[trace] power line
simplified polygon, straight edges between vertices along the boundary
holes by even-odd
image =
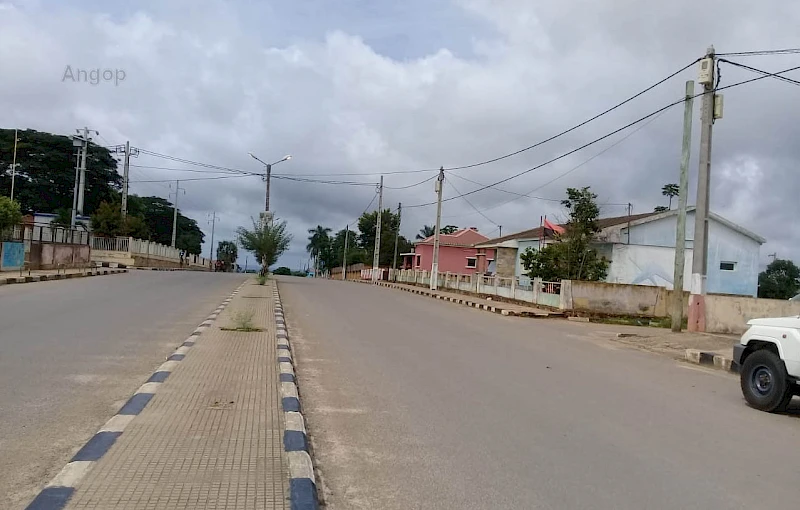
[[[717,61],[723,62],[755,72],[766,76],[763,77],[772,77],[779,80],[795,85],[800,86],[800,81],[795,80],[784,76],[779,76],[772,73],[755,68],[742,64],[738,63],[722,58]]]
[[[617,104],[594,116],[572,127],[546,139],[524,148],[501,156],[477,163],[444,169],[449,171],[471,168],[491,163],[505,159],[542,145],[571,132],[613,111],[628,103],[646,93],[665,82],[684,71],[699,61],[701,59],[696,59],[685,66],[634,95]]]
[[[418,182],[417,183],[405,186],[397,187],[384,186],[385,189],[398,190],[402,190],[412,188],[433,180],[437,178],[437,175],[435,175],[422,181]]]
[[[251,172],[239,169],[203,163],[185,159],[167,155],[158,153],[140,148],[140,152],[151,156],[169,160],[186,164],[226,171],[229,172],[243,174],[254,174]]]
[[[442,201],[448,201],[465,196],[470,195],[509,181],[525,174],[529,173],[549,164],[564,158],[581,150],[597,143],[632,126],[644,121],[686,101],[686,98],[682,98],[669,104],[621,127],[574,149],[533,167],[513,175],[459,196],[451,197]],[[763,79],[769,76],[761,76],[743,81],[715,89],[717,91],[735,87]],[[418,204],[405,207],[407,208],[423,207],[436,204],[438,202],[428,202],[430,203]],[[779,72],[770,74],[779,75],[799,69],[800,65]],[[710,92],[705,91],[692,96],[695,98]]]
[[[519,193],[508,190],[501,188],[496,187],[492,187],[493,189],[509,194],[517,196],[519,198],[523,198],[523,197],[546,201],[559,202],[562,200],[535,196],[528,194]],[[462,176],[455,173],[448,173],[449,176],[458,178],[471,183],[481,186],[486,186],[485,184],[467,178]]]
[[[488,217],[471,202],[464,196],[460,196],[463,198],[465,202],[471,206],[475,211],[492,224],[498,227],[500,226]],[[453,183],[448,180],[447,179],[447,183],[456,191],[456,193],[460,195],[461,193]]]
[[[130,168],[131,167],[160,170],[171,171],[183,172],[204,173],[212,173],[216,174],[225,173],[232,173],[232,172],[221,170],[205,170],[185,168],[163,167],[156,166],[140,165],[130,164]],[[252,172],[253,175],[262,175],[255,172]]]
[[[780,55],[793,54],[800,53],[800,48],[788,48],[790,49],[768,50],[763,50],[751,51],[739,52],[719,53],[715,54],[718,56],[757,56],[776,55]]]

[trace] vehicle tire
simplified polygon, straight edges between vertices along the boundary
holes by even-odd
[[[742,391],[745,399],[753,408],[768,412],[775,412],[785,410],[793,395],[793,388],[789,381],[787,372],[784,362],[771,350],[761,349],[754,352],[746,358],[740,372],[740,379]]]

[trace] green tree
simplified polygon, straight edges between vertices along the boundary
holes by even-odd
[[[400,216],[386,208],[381,215],[381,242],[379,260],[379,265],[385,267],[391,267],[393,259],[395,238],[400,226]],[[377,218],[377,211],[365,213],[358,219],[358,229],[357,244],[366,256],[365,264],[371,265],[374,255]],[[410,251],[410,244],[406,238],[399,236],[398,253]]]
[[[597,281],[606,278],[609,262],[590,246],[594,236],[599,230],[597,222],[599,215],[599,208],[596,203],[597,195],[591,192],[589,187],[567,189],[567,198],[561,203],[569,212],[569,220],[565,228],[565,233],[561,235],[558,242],[546,245],[541,251],[529,248],[521,254],[521,262],[529,277],[538,277],[548,281],[559,281],[563,279]]]
[[[416,236],[416,240],[422,240],[434,235],[435,233],[435,226],[424,225]]]
[[[800,268],[790,260],[780,259],[776,259],[768,265],[765,271],[761,272],[758,279],[758,298],[788,299],[796,295],[800,292]]]
[[[224,271],[230,271],[233,267],[238,257],[238,250],[236,244],[231,241],[219,241],[217,249],[217,254],[216,259],[222,262]]]
[[[0,239],[2,239],[11,229],[22,221],[22,215],[19,203],[5,196],[0,196]]]
[[[242,248],[252,253],[261,267],[260,275],[266,275],[270,266],[276,263],[278,259],[289,247],[292,237],[287,231],[287,221],[259,222],[252,220],[253,226],[252,231],[240,226],[237,230],[238,241]]]
[[[290,268],[284,266],[280,267],[279,267],[273,271],[273,274],[278,275],[287,276],[291,276],[292,272]]]
[[[440,227],[440,234],[450,235],[458,231],[459,229],[457,226],[453,225],[447,225],[443,227]]]
[[[75,178],[76,150],[70,137],[58,135],[28,129],[18,132],[17,163],[15,182],[15,200],[19,201],[22,211],[54,213],[60,209],[71,211]],[[117,162],[106,148],[90,143],[87,158],[87,164],[84,213],[90,215],[95,212],[102,201],[113,202],[119,195],[122,179],[117,170]],[[14,129],[0,129],[0,174],[0,194],[9,195],[11,185],[11,174],[4,169],[10,168],[13,159]]]
[[[309,236],[306,248],[313,261],[313,266],[316,270],[323,271],[328,269],[327,264],[332,260],[332,254],[330,248],[330,233],[333,229],[319,225],[312,229],[308,229]]]
[[[128,207],[129,215],[140,215],[147,226],[150,240],[165,245],[170,245],[171,241],[174,209],[172,203],[165,199],[158,197],[141,197],[131,194],[128,201]],[[176,247],[191,254],[200,255],[205,234],[201,231],[196,221],[183,215],[179,209],[177,223]]]
[[[671,202],[674,197],[679,195],[679,188],[678,184],[672,183],[666,184],[662,187],[662,195],[669,197],[669,204],[667,208],[668,210],[671,209]]]
[[[71,224],[71,210],[62,208],[55,211],[56,216],[51,222],[51,226],[65,228],[70,228]]]
[[[92,230],[95,235],[108,237],[125,236],[131,236],[137,238],[148,238],[148,229],[146,224],[140,216],[128,215],[123,219],[119,202],[112,203],[102,202],[91,218],[92,224]],[[54,222],[59,224],[65,220],[69,226],[68,219],[59,215]]]

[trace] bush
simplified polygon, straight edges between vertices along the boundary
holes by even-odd
[[[278,275],[286,276],[290,276],[292,275],[292,271],[287,267],[279,267],[273,271],[273,274]]]
[[[258,284],[261,285],[265,285],[267,277],[264,275],[259,274],[257,277]]]
[[[0,235],[1,235],[8,230],[17,225],[22,221],[22,216],[19,202],[13,201],[9,198],[4,196],[0,196]]]

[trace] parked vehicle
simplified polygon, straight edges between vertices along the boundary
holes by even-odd
[[[752,319],[747,323],[749,328],[743,335],[739,344],[734,346],[734,361],[739,364],[741,388],[746,401],[753,407],[762,411],[773,412],[785,410],[794,395],[800,395],[800,316],[789,317]]]

